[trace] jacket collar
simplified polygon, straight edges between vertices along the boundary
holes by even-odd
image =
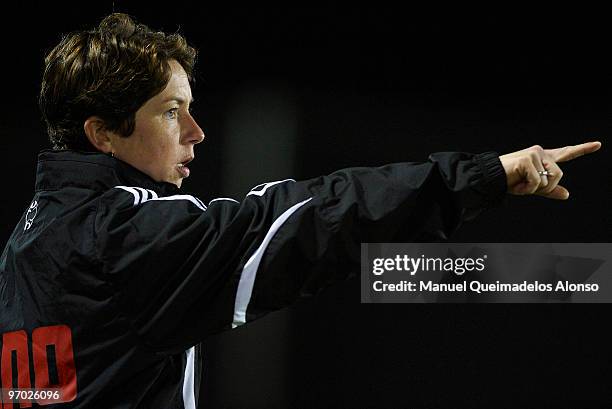
[[[142,187],[153,190],[164,196],[176,194],[179,189],[173,184],[162,182],[157,182],[144,173],[124,162],[108,155],[98,152],[84,152],[68,150],[43,150],[38,154],[35,191],[48,190],[55,190],[67,187],[79,187],[94,190],[105,191],[118,185]]]

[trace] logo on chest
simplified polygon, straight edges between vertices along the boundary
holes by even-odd
[[[38,203],[35,199],[31,204],[26,214],[26,218],[24,227],[24,231],[29,230],[32,225],[33,222],[37,215],[38,211]]]

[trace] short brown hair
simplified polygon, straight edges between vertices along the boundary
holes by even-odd
[[[184,37],[177,33],[169,34],[150,30],[147,26],[137,23],[126,14],[114,13],[103,19],[98,27],[89,31],[74,32],[64,36],[59,44],[49,52],[45,59],[45,66],[39,100],[39,105],[46,123],[50,141],[54,149],[95,150],[86,137],[83,128],[84,121],[93,114],[104,120],[105,128],[126,137],[133,133],[135,124],[135,113],[146,101],[163,90],[170,79],[171,71],[168,60],[173,59],[180,63],[188,75],[189,81],[193,83],[193,69],[196,58],[196,50],[188,45]]]

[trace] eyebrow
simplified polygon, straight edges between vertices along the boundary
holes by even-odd
[[[178,97],[171,97],[166,99],[161,103],[165,103],[174,101],[178,103],[180,105],[184,104],[186,102],[185,99]],[[195,100],[194,98],[190,98],[192,99],[188,102],[191,104],[192,104],[196,101]]]

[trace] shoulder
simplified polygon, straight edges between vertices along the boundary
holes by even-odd
[[[101,204],[106,206],[110,205],[115,209],[120,209],[145,208],[144,204],[171,204],[192,207],[200,211],[204,211],[208,208],[200,199],[195,196],[188,194],[179,194],[164,196],[151,189],[135,186],[131,186],[117,185],[110,189],[101,196]]]
[[[164,196],[160,192],[137,186],[131,186],[117,185],[105,192],[101,197],[98,212],[98,219],[119,218],[123,219],[138,216],[152,217],[161,221],[165,218],[173,218],[182,215],[188,217],[198,217],[204,213],[228,212],[233,213],[239,208],[240,204],[237,200],[222,197],[213,199],[206,204],[199,198],[193,195],[185,193],[180,193]]]

